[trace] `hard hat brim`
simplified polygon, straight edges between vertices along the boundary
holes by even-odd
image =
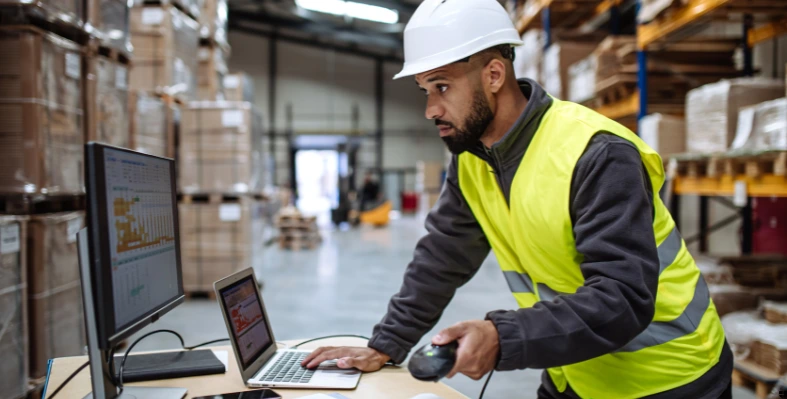
[[[501,39],[501,40],[483,43],[482,48],[473,49],[461,53],[457,53],[454,57],[429,60],[421,60],[417,62],[405,63],[402,70],[392,78],[395,80],[408,76],[412,76],[445,66],[492,47],[503,44],[509,44],[515,48],[524,44],[521,40],[515,41],[508,39]]]

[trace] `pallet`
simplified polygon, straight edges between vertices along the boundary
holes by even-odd
[[[732,376],[732,383],[736,386],[748,388],[755,391],[757,398],[761,399],[765,399],[778,381],[780,376],[772,371],[746,360],[736,361]]]
[[[83,21],[76,20],[77,16],[66,14],[53,9],[40,2],[24,3],[7,3],[0,1],[0,25],[4,29],[8,28],[13,29],[18,27],[33,26],[55,34],[69,40],[81,45],[87,44],[90,36],[85,29]]]
[[[123,65],[131,66],[132,54],[123,49],[118,49],[108,45],[96,38],[92,38],[87,46],[89,54],[102,56]]]
[[[239,203],[245,199],[251,199],[259,201],[264,201],[268,199],[264,194],[254,193],[196,193],[192,194],[178,194],[178,202],[186,204],[211,204],[234,203]]]
[[[61,212],[67,212],[85,210],[86,206],[86,198],[84,194],[54,195],[32,194],[0,194],[0,214],[22,215],[39,214]]]
[[[295,251],[306,249],[315,249],[321,240],[322,239],[314,239],[300,238],[296,239],[292,237],[287,237],[281,236],[279,239],[279,247],[282,249],[287,249]]]
[[[787,151],[776,150],[772,151],[733,151],[726,153],[704,154],[690,154],[678,155],[672,158],[677,159],[677,175],[695,178],[705,177],[717,178],[723,175],[733,176],[733,177],[742,175],[752,178],[756,178],[766,175],[787,176]]]

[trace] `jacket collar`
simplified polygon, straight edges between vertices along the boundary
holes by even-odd
[[[517,81],[523,93],[528,100],[526,107],[515,123],[504,136],[490,148],[487,148],[479,141],[475,147],[470,150],[471,153],[485,160],[489,161],[492,156],[500,166],[506,166],[512,162],[521,160],[538,128],[542,117],[552,104],[552,98],[545,92],[543,88],[531,79],[524,78]]]

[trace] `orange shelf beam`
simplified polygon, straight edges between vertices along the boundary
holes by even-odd
[[[744,175],[733,176],[729,175],[714,178],[710,177],[695,177],[679,176],[675,178],[674,185],[674,193],[681,195],[685,195],[730,196],[734,195],[736,181],[746,181],[748,195],[753,197],[768,196],[787,197],[787,177],[772,174],[758,177],[752,177]]]
[[[674,32],[718,9],[730,3],[733,0],[689,0],[687,4],[676,10],[667,16],[658,18],[648,24],[640,25],[637,32],[638,42],[639,49],[646,49],[648,46]]]
[[[783,18],[782,20],[773,22],[762,26],[750,29],[748,33],[748,43],[750,47],[756,46],[755,45],[787,33],[787,18]]]
[[[594,109],[599,113],[611,119],[618,119],[630,116],[635,116],[639,111],[639,92],[635,92],[634,94],[616,103],[601,106]]]

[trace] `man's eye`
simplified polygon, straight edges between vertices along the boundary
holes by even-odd
[[[437,87],[440,92],[443,93],[447,90],[448,87],[445,85],[438,85]]]

